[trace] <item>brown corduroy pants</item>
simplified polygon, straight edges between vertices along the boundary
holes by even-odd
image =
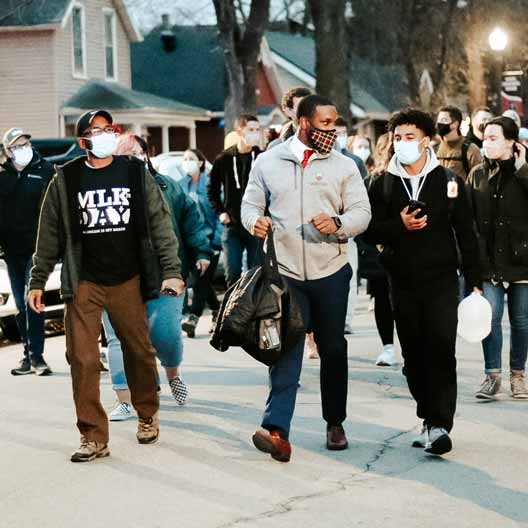
[[[145,305],[141,296],[139,276],[117,286],[102,286],[86,281],[81,281],[73,300],[66,303],[65,312],[66,354],[70,365],[78,428],[82,436],[91,441],[108,443],[109,437],[108,419],[100,400],[100,354],[98,340],[101,329],[102,311],[106,310],[117,336],[121,342],[124,358],[124,365],[133,405],[139,417],[146,418],[153,417],[159,410],[159,401],[157,390],[157,372],[155,351],[150,341]]]

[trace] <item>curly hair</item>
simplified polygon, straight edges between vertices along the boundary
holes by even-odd
[[[424,133],[427,137],[432,138],[436,135],[436,129],[435,122],[430,114],[415,108],[407,108],[393,115],[388,124],[388,130],[393,133],[397,127],[403,125],[413,125]]]

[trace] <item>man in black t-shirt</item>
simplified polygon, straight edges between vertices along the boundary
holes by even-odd
[[[108,455],[108,420],[100,401],[99,388],[99,354],[98,339],[101,327],[102,311],[106,310],[122,344],[127,379],[139,421],[137,436],[139,444],[155,443],[159,435],[156,357],[149,336],[144,302],[161,294],[182,295],[184,290],[178,255],[178,244],[172,225],[169,211],[157,184],[138,159],[112,156],[116,143],[116,131],[109,113],[103,110],[86,112],[78,121],[76,129],[79,144],[88,154],[59,168],[47,191],[43,205],[28,297],[29,306],[38,313],[45,309],[41,301],[44,285],[56,262],[62,259],[61,292],[65,302],[65,325],[68,360],[70,364],[78,427],[81,434],[81,446],[71,457],[72,462],[84,462]]]
[[[261,152],[259,147],[260,141],[260,125],[258,120],[254,115],[242,114],[236,119],[235,128],[239,138],[236,145],[222,152],[215,160],[210,175],[210,180],[208,188],[208,197],[212,206],[224,227],[222,235],[222,247],[226,257],[226,279],[228,287],[235,283],[241,275],[244,249],[247,253],[247,260],[249,269],[259,263],[261,256],[260,243],[248,233],[241,223],[240,216],[241,203],[248,181],[250,172],[255,159]]]

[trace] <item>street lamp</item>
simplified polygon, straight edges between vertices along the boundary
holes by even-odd
[[[488,39],[489,45],[492,50],[496,52],[503,52],[508,44],[508,36],[506,32],[499,27],[495,27],[490,34]]]
[[[495,27],[489,35],[488,39],[489,45],[492,51],[495,52],[496,58],[495,71],[493,76],[494,78],[495,93],[493,95],[493,105],[496,115],[500,115],[502,111],[502,78],[504,66],[504,60],[503,53],[508,44],[508,36],[506,32],[499,27]]]

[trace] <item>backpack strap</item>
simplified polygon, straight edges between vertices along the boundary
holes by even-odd
[[[382,184],[382,191],[384,200],[386,204],[390,204],[392,196],[393,180],[393,176],[389,172],[385,172],[382,177],[384,178]]]
[[[468,156],[468,152],[470,144],[470,142],[466,140],[463,141],[461,148],[461,160],[466,176],[469,176],[471,169],[469,162]]]
[[[452,169],[444,168],[444,170],[446,178],[446,184],[447,184],[451,181],[457,182],[457,175],[454,171],[450,170]],[[448,210],[449,220],[451,224],[451,220],[453,212],[455,206],[456,198],[449,198],[448,196]]]

